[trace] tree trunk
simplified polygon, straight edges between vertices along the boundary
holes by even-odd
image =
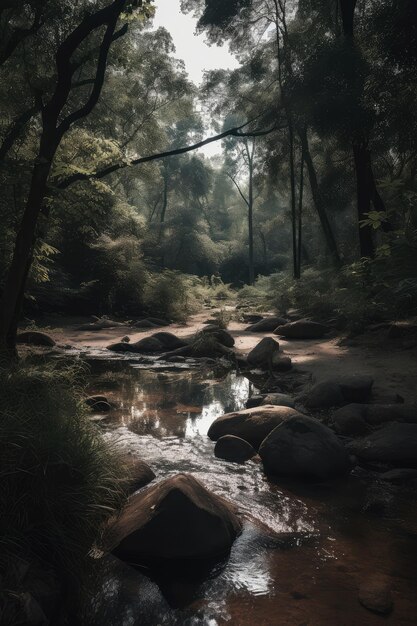
[[[304,150],[302,146],[301,156],[300,173],[299,195],[298,212],[298,230],[297,253],[297,279],[301,278],[301,269],[302,247],[302,215],[303,203],[304,181],[304,165],[305,159]]]
[[[10,358],[15,358],[17,354],[16,349],[16,338],[18,321],[23,300],[25,286],[32,262],[34,247],[36,240],[36,225],[41,212],[46,191],[48,178],[56,148],[51,134],[48,129],[43,135],[37,160],[33,170],[30,189],[24,213],[17,237],[11,263],[7,275],[0,303],[0,353]]]
[[[297,247],[297,234],[296,230],[297,226],[296,203],[295,178],[294,139],[294,131],[291,116],[288,112],[287,116],[288,122],[289,148],[290,174],[291,202],[291,212],[292,234],[293,269],[293,274],[294,278],[298,278],[299,276],[297,260],[298,260]]]
[[[304,154],[305,163],[307,168],[313,201],[321,224],[327,247],[334,263],[336,266],[340,266],[341,262],[336,242],[323,202],[319,188],[316,172],[309,148],[308,137],[306,129],[298,130],[301,141]]]
[[[253,162],[250,158],[249,165],[249,182],[248,205],[248,222],[249,244],[249,285],[253,285],[255,280],[254,263],[254,253],[253,220]]]
[[[371,227],[361,225],[362,221],[367,219],[367,214],[371,209],[371,205],[376,187],[371,166],[370,152],[365,140],[361,138],[353,142],[353,151],[357,188],[357,206],[360,253],[361,257],[374,257],[374,246]]]

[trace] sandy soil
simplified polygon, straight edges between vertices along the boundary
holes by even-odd
[[[232,321],[229,325],[229,330],[235,338],[236,349],[243,354],[247,353],[266,335],[279,340],[283,352],[291,357],[297,368],[310,374],[313,380],[322,380],[328,377],[346,374],[369,374],[375,379],[375,391],[382,397],[399,393],[407,403],[417,402],[416,378],[417,374],[417,346],[407,344],[402,340],[388,339],[386,332],[382,329],[341,343],[342,336],[334,336],[321,340],[291,340],[279,339],[271,333],[255,333],[245,332],[246,323]],[[191,317],[187,324],[173,324],[168,327],[140,331],[129,326],[97,331],[81,331],[76,329],[80,324],[92,321],[87,318],[56,317],[48,320],[46,331],[60,344],[68,344],[78,348],[103,348],[127,335],[133,343],[162,329],[173,333],[180,337],[187,337],[204,327],[204,322],[213,315],[214,309],[207,309]]]

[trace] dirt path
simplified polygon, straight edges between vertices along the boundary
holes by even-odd
[[[292,358],[293,362],[298,368],[311,374],[315,380],[322,380],[328,377],[346,374],[370,374],[375,380],[375,387],[378,395],[386,396],[398,393],[409,403],[417,402],[416,376],[417,372],[417,347],[409,347],[400,341],[388,340],[382,329],[381,331],[359,336],[345,345],[340,345],[340,336],[319,340],[292,340],[278,339],[283,351]],[[186,324],[173,324],[168,327],[139,331],[128,326],[98,331],[81,331],[76,329],[79,324],[87,322],[85,318],[61,318],[49,321],[48,331],[58,344],[69,344],[78,348],[103,348],[128,334],[132,343],[144,337],[150,336],[159,330],[166,330],[180,337],[187,337],[204,327],[204,323],[213,313],[213,309],[209,309],[192,316]],[[243,354],[247,353],[265,336],[277,337],[270,333],[256,333],[244,332],[247,324],[233,321],[229,325],[228,330],[234,335],[237,350]]]

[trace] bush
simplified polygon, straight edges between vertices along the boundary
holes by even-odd
[[[180,272],[172,270],[166,270],[150,275],[147,283],[144,289],[144,305],[146,310],[153,315],[169,320],[181,322],[185,321],[190,314],[198,310],[198,297],[195,288],[195,282],[192,277],[185,275]]]
[[[0,574],[7,585],[14,585],[11,575],[13,562],[19,557],[55,567],[66,576],[78,579],[87,560],[87,556],[94,543],[99,540],[101,530],[108,517],[123,503],[124,495],[123,466],[117,455],[104,440],[98,430],[88,419],[80,391],[79,381],[85,372],[73,366],[57,364],[42,367],[26,363],[0,370]]]

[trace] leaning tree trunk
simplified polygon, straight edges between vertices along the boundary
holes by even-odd
[[[318,183],[314,164],[310,152],[308,138],[306,128],[298,131],[300,136],[305,163],[307,168],[313,201],[321,224],[327,247],[336,266],[340,266],[341,262],[335,238],[322,199]]]
[[[5,282],[0,303],[0,353],[10,358],[16,358],[16,338],[18,321],[23,300],[26,281],[32,264],[34,247],[36,240],[36,225],[43,206],[43,202],[46,191],[48,178],[55,149],[53,140],[47,131],[42,139],[36,164],[33,170],[29,194],[16,241],[12,259]]]

